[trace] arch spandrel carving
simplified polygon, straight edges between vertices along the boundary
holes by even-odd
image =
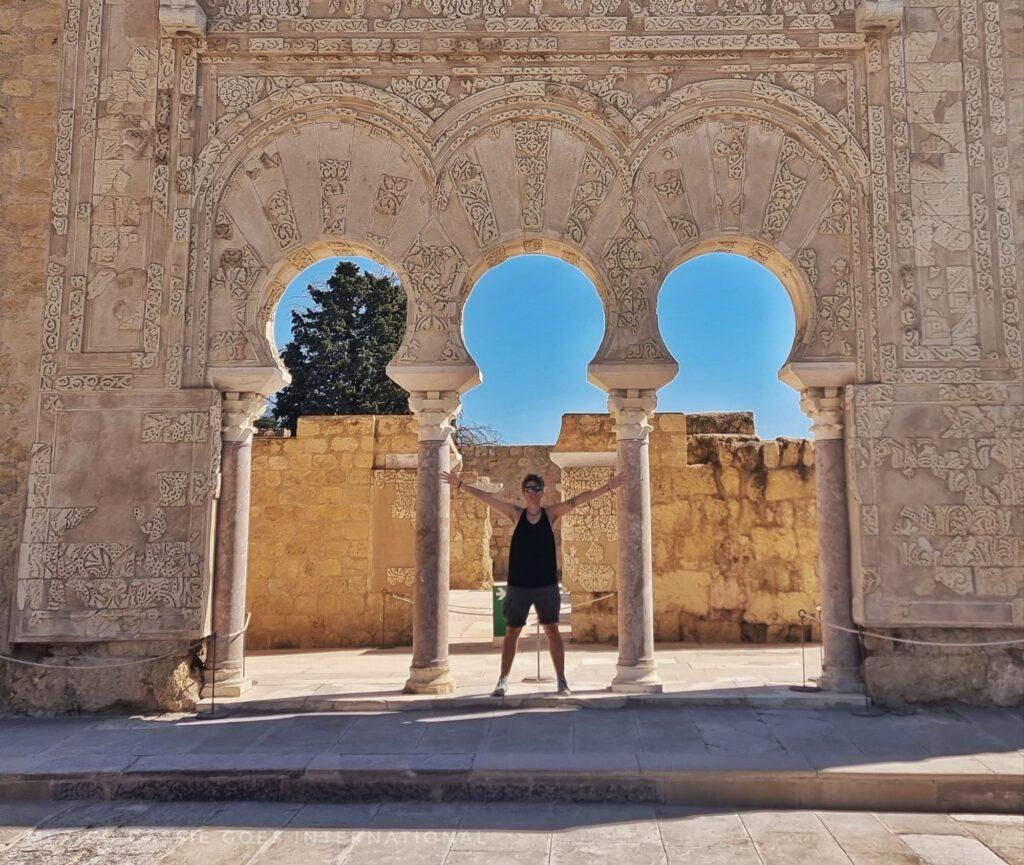
[[[510,110],[489,124],[472,121],[473,137],[464,136],[461,149],[448,153],[438,167],[437,213],[464,249],[479,254],[497,254],[502,245],[533,237],[563,242],[594,259],[621,219],[621,208],[628,205],[628,183],[617,152],[597,139],[592,129],[555,115],[537,120],[533,114],[522,116]]]
[[[784,117],[765,117],[729,101],[715,114],[705,105],[694,108],[696,116],[660,130],[636,170],[638,210],[666,251],[667,273],[684,260],[713,250],[747,255],[767,266],[786,284],[797,315],[797,337],[789,360],[849,360],[855,357],[858,298],[863,302],[867,276],[861,263],[866,260],[852,216],[863,193],[821,142],[807,137],[806,130],[782,125]]]
[[[210,206],[205,226],[210,238],[209,262],[199,262],[198,286],[208,279],[209,305],[206,323],[206,346],[196,346],[201,355],[205,347],[211,368],[234,364],[263,366],[279,364],[273,342],[268,337],[272,295],[280,296],[288,279],[317,260],[314,254],[357,254],[356,249],[384,262],[397,262],[429,217],[433,188],[429,167],[418,162],[398,141],[370,122],[300,118],[273,138],[232,157],[227,177],[212,188],[222,196]]]

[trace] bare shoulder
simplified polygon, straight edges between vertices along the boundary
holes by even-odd
[[[555,520],[564,515],[567,511],[571,509],[571,502],[567,501],[562,501],[547,507],[546,510],[550,520]]]

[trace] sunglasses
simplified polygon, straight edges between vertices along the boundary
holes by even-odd
[[[538,486],[534,485],[528,485],[523,487],[524,492],[543,492],[543,487]]]

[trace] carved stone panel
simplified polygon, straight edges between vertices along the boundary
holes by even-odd
[[[205,633],[211,574],[210,550],[213,501],[218,487],[220,444],[220,394],[206,389],[155,394],[134,393],[119,395],[67,394],[53,404],[32,451],[29,504],[24,526],[12,615],[11,641],[63,642],[195,637]]]
[[[562,564],[563,579],[566,590],[591,593],[615,591],[618,548],[615,496],[604,495],[575,509],[561,518]],[[563,499],[568,499],[584,491],[598,487],[607,482],[615,471],[613,467],[563,467],[560,489]]]
[[[379,469],[374,471],[371,496],[372,526],[370,591],[386,591],[408,597],[412,595],[415,583],[415,543],[416,469]]]
[[[991,385],[916,386],[860,385],[848,389],[848,465],[854,545],[855,620],[867,626],[1024,627],[1024,387]]]

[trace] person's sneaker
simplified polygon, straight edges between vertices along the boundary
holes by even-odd
[[[558,694],[564,696],[571,695],[571,690],[568,685],[567,680],[563,677],[558,678],[558,685],[557,690]]]
[[[507,689],[507,677],[501,677],[493,691],[491,692],[491,696],[498,697],[504,697]]]

